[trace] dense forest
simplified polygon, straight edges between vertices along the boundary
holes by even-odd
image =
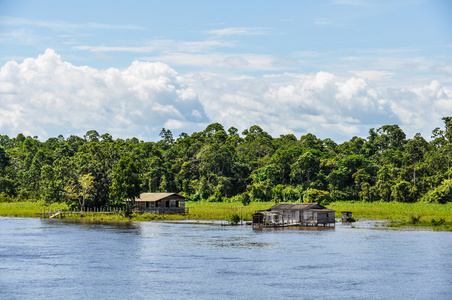
[[[272,201],[279,202],[306,201],[327,203],[331,201],[355,200],[366,201],[430,202],[443,203],[451,201],[452,193],[451,167],[452,153],[452,117],[444,117],[444,129],[438,128],[434,129],[429,143],[419,133],[409,140],[398,125],[386,125],[376,129],[370,129],[368,138],[354,137],[349,141],[338,144],[330,139],[321,140],[311,133],[298,138],[290,133],[275,138],[255,125],[240,134],[234,126],[226,130],[218,123],[211,124],[203,131],[190,134],[183,133],[175,139],[170,130],[162,129],[159,142],[146,142],[133,138],[125,140],[112,138],[108,133],[101,135],[95,130],[88,131],[83,137],[74,136],[50,138],[43,143],[36,137],[27,137],[22,134],[12,138],[5,135],[0,136],[0,201],[43,200],[47,203],[62,202],[79,207],[124,206],[124,198],[144,192],[177,192],[194,201],[240,201],[245,205],[253,201]]]

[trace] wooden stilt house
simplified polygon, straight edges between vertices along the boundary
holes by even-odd
[[[184,214],[189,212],[189,209],[185,205],[185,197],[182,196],[175,193],[142,193],[135,201],[136,206],[135,209],[136,212],[146,212],[162,214]]]
[[[265,227],[300,226],[335,226],[335,210],[328,209],[321,205],[314,203],[280,203],[266,210],[257,211],[253,216],[253,227]]]

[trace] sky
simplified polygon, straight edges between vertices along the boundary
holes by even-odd
[[[322,139],[330,138],[339,143],[357,136],[366,138],[370,129],[392,124],[398,124],[410,139],[418,132],[429,141],[433,128],[444,127],[441,117],[452,116],[452,0],[363,0],[201,1],[130,1],[0,0],[0,135],[16,136],[20,133],[37,137],[43,141],[51,137],[76,135],[81,136],[90,130],[111,134],[115,138],[138,138],[145,141],[157,141],[162,127],[171,130],[175,138],[184,132],[189,134],[204,130],[210,123],[220,123],[227,129],[233,126],[240,132],[256,124],[274,137],[292,133],[298,138],[310,132]]]

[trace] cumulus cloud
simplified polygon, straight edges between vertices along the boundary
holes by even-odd
[[[63,61],[53,50],[49,49],[37,58],[27,58],[21,64],[11,60],[0,69],[0,130],[3,134],[14,135],[20,132],[45,138],[58,135],[81,134],[91,129],[97,129],[100,133],[106,132],[118,137],[137,137],[150,139],[157,136],[162,127],[173,130],[172,126],[189,128],[208,121],[196,94],[172,68],[165,64],[135,61],[126,69],[122,70],[114,68],[100,70],[84,66],[79,67]]]
[[[210,119],[222,123],[225,127],[232,126],[244,129],[256,124],[261,126],[274,136],[291,132],[299,136],[311,132],[322,138],[331,138],[337,141],[349,140],[353,135],[367,137],[369,128],[377,128],[387,124],[399,124],[410,137],[419,131],[424,137],[429,138],[432,130],[437,126],[442,126],[441,117],[452,114],[452,91],[435,80],[422,87],[408,89],[404,88],[376,88],[363,78],[355,77],[343,78],[327,72],[319,72],[315,74],[284,74],[287,76],[265,76],[261,78],[228,79],[212,74],[192,75],[189,80],[191,85],[196,89]]]
[[[378,86],[380,78],[392,75],[384,72],[354,72],[352,76],[344,77],[328,72],[318,72],[314,74],[290,73],[249,76],[232,73],[198,72],[180,75],[167,64],[135,61],[126,70],[113,68],[101,70],[85,66],[76,66],[62,60],[54,51],[49,49],[37,58],[29,58],[20,63],[13,61],[7,63],[0,69],[0,133],[14,136],[21,132],[27,135],[37,135],[43,139],[51,136],[75,134],[82,135],[93,128],[100,133],[108,132],[115,137],[129,138],[134,136],[148,140],[156,140],[162,127],[172,130],[176,134],[182,131],[189,133],[204,129],[208,123],[219,122],[227,128],[233,126],[241,130],[257,124],[275,137],[281,134],[293,133],[299,137],[310,132],[321,138],[330,138],[339,142],[358,136],[367,137],[369,128],[377,128],[386,124],[399,124],[409,137],[419,132],[428,139],[434,127],[442,126],[441,117],[452,115],[452,90],[435,79],[420,86],[390,88]],[[243,62],[240,57],[232,57],[228,64]],[[251,65],[254,61],[252,57],[244,57]],[[225,60],[227,56],[215,57]]]

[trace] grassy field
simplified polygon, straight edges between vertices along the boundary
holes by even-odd
[[[67,208],[66,204],[53,204],[48,206],[44,206],[43,202],[4,202],[0,203],[0,216],[25,217],[39,217],[40,209],[46,208],[47,210],[52,209],[56,209]]]
[[[420,203],[375,202],[373,203],[348,201],[346,202],[333,202],[327,207],[336,210],[336,217],[340,218],[340,211],[349,211],[353,212],[353,218],[357,220],[359,219],[374,220],[386,220],[390,222],[389,227],[401,227],[428,228],[436,230],[445,230],[452,231],[452,203],[444,204]]]
[[[257,210],[262,210],[267,209],[273,205],[273,202],[253,202],[247,206],[243,206],[242,202],[232,203],[217,203],[209,202],[205,203],[199,202],[187,202],[186,206],[190,208],[190,214],[188,215],[189,219],[196,220],[229,220],[233,214],[237,214],[245,220],[251,220],[251,215]]]
[[[372,220],[386,220],[390,222],[389,227],[400,227],[404,228],[409,227],[438,230],[447,230],[452,231],[452,203],[442,204],[413,203],[377,202],[373,203],[348,201],[332,203],[327,207],[336,210],[336,218],[340,218],[340,211],[349,211],[353,212],[353,218],[357,220],[361,219]],[[231,217],[235,214],[246,220],[251,220],[251,215],[257,210],[267,209],[273,205],[273,202],[254,202],[247,206],[243,206],[241,202],[233,203],[191,202],[187,202],[186,206],[190,208],[190,213],[187,215],[166,215],[144,214],[134,214],[131,219],[127,218],[119,214],[101,214],[85,213],[81,215],[66,216],[67,219],[80,219],[88,221],[152,221],[175,220],[231,220]],[[45,207],[42,202],[15,202],[11,203],[0,203],[0,216],[27,217],[39,217],[39,211]],[[61,209],[67,206],[63,204],[54,204],[50,206],[46,206],[47,209]]]
[[[186,206],[190,209],[189,215],[170,215],[140,214],[133,214],[131,221],[174,220],[229,220],[233,214],[237,214],[245,220],[250,220],[253,213],[257,210],[266,209],[272,206],[271,202],[264,203],[258,202],[252,203],[248,206],[243,206],[241,202],[235,203],[186,202]],[[65,204],[53,204],[49,206],[44,206],[43,202],[12,202],[10,203],[0,203],[0,216],[27,217],[39,217],[39,212],[45,208],[53,210],[68,208]],[[85,213],[81,215],[69,215],[64,217],[68,219],[78,219],[108,221],[129,221],[129,219],[119,214],[101,214]]]

